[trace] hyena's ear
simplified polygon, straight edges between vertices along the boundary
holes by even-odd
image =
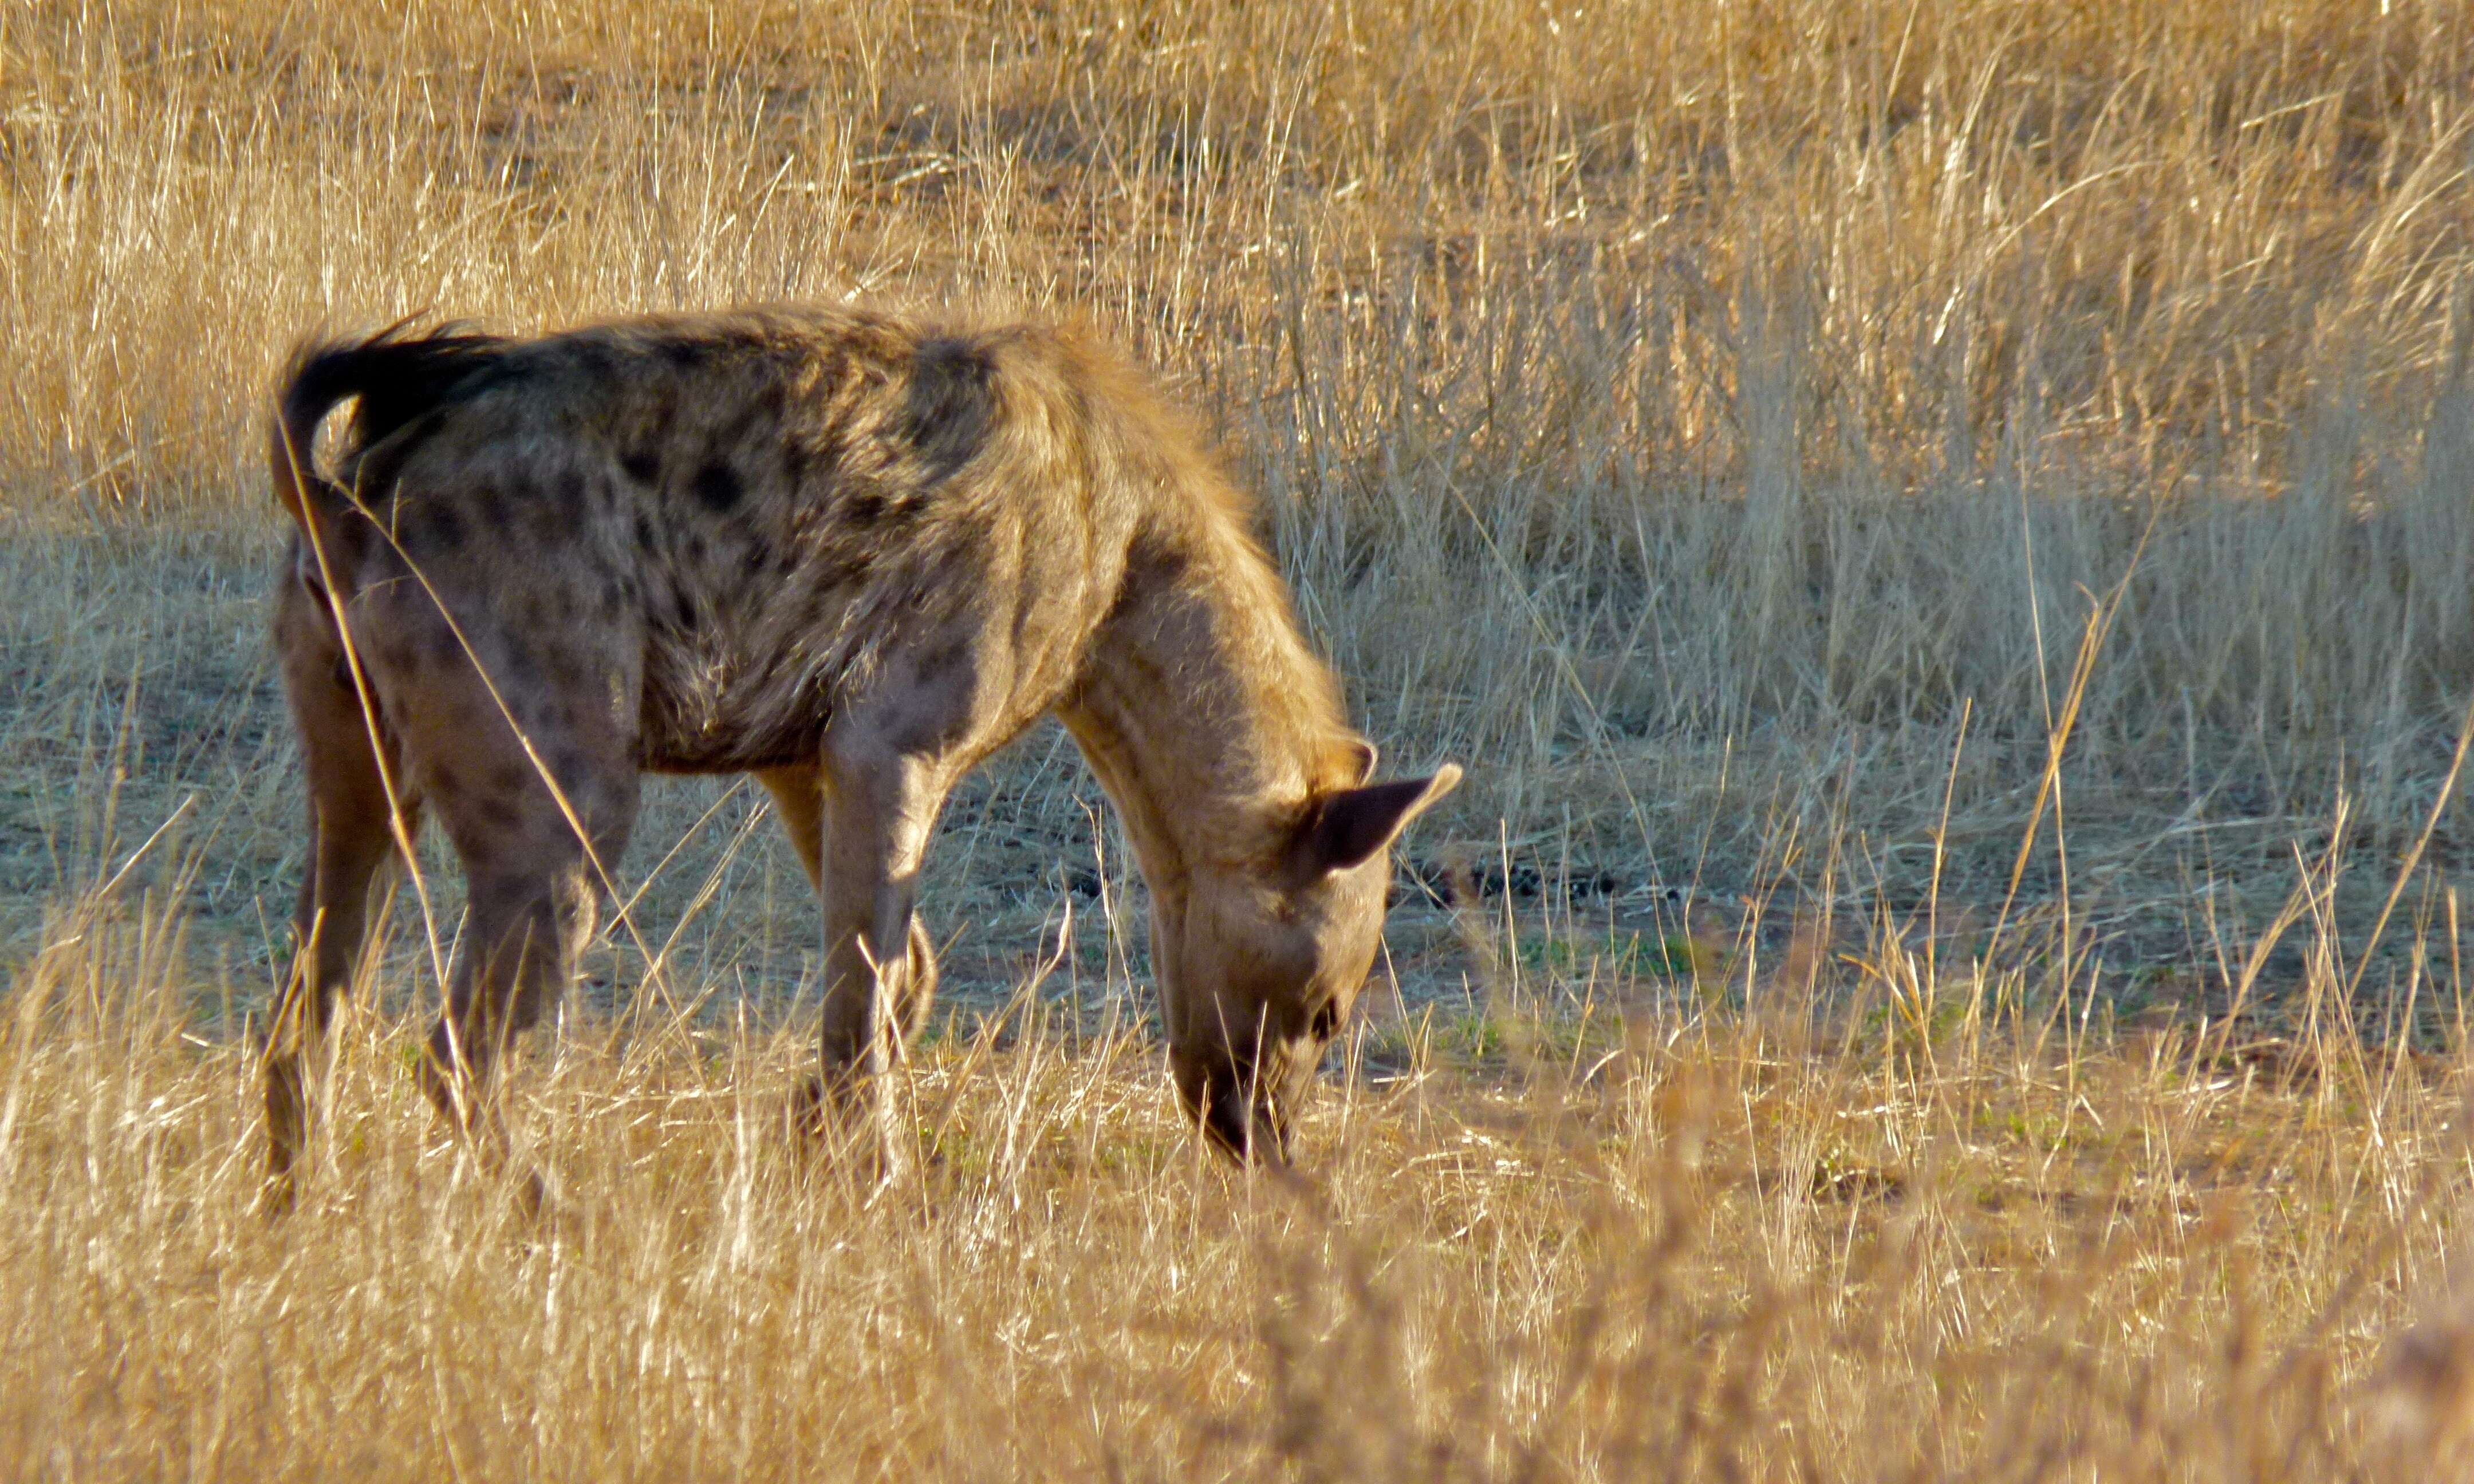
[[[1463,775],[1458,765],[1446,764],[1431,777],[1338,790],[1322,795],[1310,807],[1291,850],[1297,875],[1305,882],[1363,864],[1387,847],[1415,818],[1457,786]]]

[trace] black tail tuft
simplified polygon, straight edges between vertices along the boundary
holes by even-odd
[[[311,452],[318,428],[329,412],[346,399],[358,398],[352,423],[354,443],[363,448],[389,436],[442,404],[471,374],[497,360],[508,343],[503,337],[467,332],[450,323],[415,333],[404,320],[363,338],[305,343],[295,352],[279,396],[269,459],[276,496],[297,521],[305,521],[308,501],[331,511],[349,504],[347,492],[316,472]]]

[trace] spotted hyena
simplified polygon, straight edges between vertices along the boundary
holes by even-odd
[[[556,1001],[628,839],[643,773],[754,773],[769,791],[826,908],[822,1110],[863,1125],[883,1101],[870,1076],[897,1057],[932,995],[936,969],[913,908],[920,865],[947,793],[974,766],[1046,712],[1061,718],[1119,810],[1152,890],[1154,958],[1176,1089],[1214,1141],[1238,1157],[1286,1158],[1291,1112],[1371,966],[1384,915],[1390,841],[1460,775],[1371,783],[1374,750],[1347,726],[1333,678],[1298,634],[1286,589],[1249,533],[1249,506],[1139,375],[1079,333],[1033,324],[951,329],[853,309],[779,307],[614,322],[541,338],[398,330],[303,347],[281,391],[272,457],[275,492],[299,526],[277,586],[275,634],[308,784],[312,852],[296,920],[302,948],[265,1059],[271,1168],[285,1190],[308,1117],[303,1064],[361,947],[377,886],[426,817],[443,825],[470,878],[470,921],[424,1067],[441,1111],[469,1121],[497,1054]],[[330,469],[310,456],[322,420],[352,404]]]

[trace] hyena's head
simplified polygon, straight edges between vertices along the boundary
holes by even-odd
[[[1312,800],[1285,841],[1267,862],[1197,871],[1175,898],[1154,902],[1154,952],[1168,1024],[1172,1066],[1182,1100],[1216,1146],[1240,1161],[1287,1161],[1295,1113],[1328,1044],[1344,1028],[1379,949],[1391,876],[1390,845],[1414,818],[1458,784],[1462,770],[1449,764],[1429,778],[1330,790]]]

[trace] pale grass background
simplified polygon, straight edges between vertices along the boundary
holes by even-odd
[[[43,3],[0,13],[0,948],[10,974],[0,1082],[0,1457],[30,1478],[963,1476],[2418,1478],[2474,1408],[2474,1322],[2445,1281],[2465,1205],[2458,891],[2474,839],[2444,790],[2474,677],[2472,17],[2455,5],[1516,4],[892,6]],[[419,926],[397,933],[340,1038],[323,1179],[291,1223],[255,1217],[247,1036],[281,959],[299,808],[257,604],[277,529],[259,467],[266,388],[293,336],[427,309],[518,329],[632,310],[856,294],[938,312],[1082,315],[1141,352],[1220,431],[1361,719],[1400,767],[1458,756],[1474,776],[1414,853],[1543,879],[1462,918],[1404,900],[1388,987],[1312,1121],[1313,1190],[1231,1180],[1175,1128],[1147,1028],[1138,891],[1071,750],[1034,734],[958,801],[929,893],[958,993],[912,1092],[937,1162],[871,1207],[796,1165],[774,1125],[801,1051],[813,927],[798,875],[745,793],[664,787],[626,868],[661,973],[622,930],[516,1084],[515,1119],[566,1191],[553,1219],[525,1227],[414,1109],[400,1057],[435,972]]]

